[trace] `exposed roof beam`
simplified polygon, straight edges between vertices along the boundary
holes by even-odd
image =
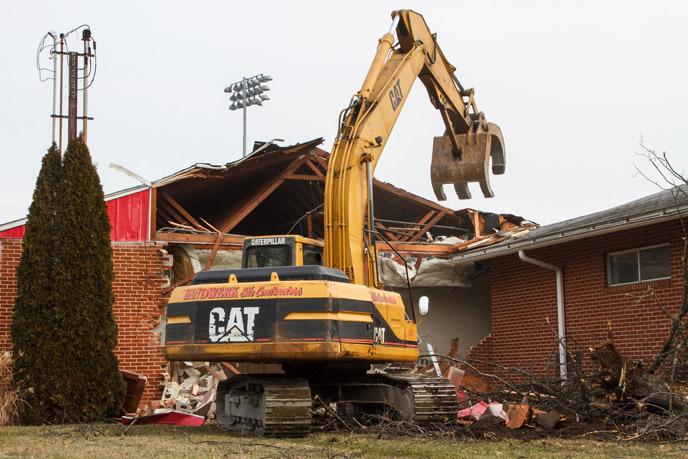
[[[431,210],[425,214],[418,222],[418,224],[422,229],[422,225],[426,224],[432,217],[436,212],[433,210]],[[412,238],[415,233],[410,233],[412,234],[407,234],[409,235],[400,239],[406,241],[407,241]]]
[[[206,244],[215,244],[217,239],[217,234],[211,233],[181,233],[163,232],[157,231],[155,238],[158,241],[183,243]],[[237,235],[225,235],[222,236],[221,243],[223,246],[227,245],[236,247],[236,248],[241,250],[245,236]]]
[[[410,243],[390,241],[390,243],[398,252],[403,253],[423,254],[439,256],[448,255],[455,251],[454,245],[444,244]],[[392,250],[386,242],[382,241],[376,241],[376,247],[379,252],[392,252]]]
[[[159,195],[168,203],[189,223],[197,229],[201,230],[205,230],[208,228],[205,228],[192,216],[171,196],[167,193],[160,191]]]
[[[448,209],[444,209],[439,212],[416,233],[408,242],[415,242],[417,241],[442,218],[448,213]]]
[[[289,175],[285,177],[285,179],[290,180],[315,181],[323,181],[326,179],[322,176],[299,174],[289,174]]]
[[[221,232],[225,233],[229,232],[234,228],[250,213],[256,208],[286,180],[286,177],[294,173],[307,159],[309,155],[304,155],[294,159],[283,172],[271,180],[266,182],[256,195],[249,196],[249,199],[245,202],[218,225],[217,225]]]
[[[312,163],[311,158],[309,158],[306,162],[306,164],[316,175],[320,177],[324,177],[324,175],[322,171]]]

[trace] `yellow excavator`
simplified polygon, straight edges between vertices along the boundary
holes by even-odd
[[[444,200],[443,185],[451,182],[460,198],[470,198],[467,183],[478,182],[485,196],[492,196],[488,173],[502,174],[505,166],[504,144],[499,128],[477,111],[473,90],[463,88],[421,15],[408,9],[392,12],[393,25],[381,39],[364,83],[340,115],[339,128],[326,174],[324,211],[325,233],[324,242],[291,235],[275,235],[247,238],[244,243],[242,269],[208,271],[197,274],[191,285],[175,288],[167,306],[165,353],[169,360],[281,363],[283,373],[237,375],[219,384],[216,401],[217,424],[227,429],[267,436],[304,436],[311,430],[314,400],[336,409],[342,419],[384,413],[418,423],[442,421],[456,417],[457,403],[454,388],[446,379],[405,372],[384,372],[371,367],[374,363],[414,363],[420,354],[415,320],[414,304],[406,308],[399,293],[384,290],[378,279],[372,183],[376,165],[416,77],[422,81],[434,106],[439,110],[446,129],[444,135],[434,139],[431,178],[437,199]],[[427,314],[427,303],[418,312]]]

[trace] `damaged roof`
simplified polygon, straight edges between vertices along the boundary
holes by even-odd
[[[609,209],[539,227],[534,226],[502,238],[495,234],[495,242],[486,247],[469,247],[461,253],[456,254],[455,259],[470,259],[475,261],[515,252],[520,249],[543,247],[642,226],[683,218],[688,210],[688,186],[684,185],[652,194]]]
[[[167,237],[159,233],[184,232],[183,226],[201,231],[203,227],[216,229],[223,233],[251,236],[265,234],[297,234],[319,238],[323,237],[322,205],[324,198],[324,183],[329,153],[319,148],[323,138],[284,147],[266,143],[244,159],[223,165],[196,164],[152,183],[157,192],[156,229],[161,238]],[[475,236],[475,222],[480,220],[481,229],[500,228],[505,220],[518,225],[522,219],[516,216],[482,213],[469,209],[456,211],[387,183],[374,180],[374,196],[378,229],[388,240],[412,244],[429,242],[439,237],[470,239]]]
[[[253,152],[244,158],[224,164],[197,163],[150,183],[107,195],[108,205],[116,202],[124,206],[122,214],[126,221],[128,203],[114,201],[132,193],[152,192],[144,200],[151,205],[137,213],[135,221],[125,222],[128,226],[137,225],[138,230],[136,240],[155,240],[173,243],[212,244],[240,248],[244,237],[268,234],[297,234],[323,239],[323,217],[324,185],[329,153],[321,149],[322,137],[288,146],[278,146],[272,142],[256,143]],[[388,251],[393,244],[395,251],[445,257],[470,245],[496,243],[495,234],[499,234],[502,239],[512,232],[522,228],[524,219],[515,215],[489,213],[471,209],[453,210],[375,178],[374,183],[374,197],[376,213],[376,228],[381,236],[377,242],[379,251]],[[7,237],[22,237],[19,233],[10,235],[6,229],[23,225],[25,219],[3,225]]]

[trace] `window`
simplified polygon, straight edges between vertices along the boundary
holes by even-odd
[[[257,246],[246,248],[246,267],[251,268],[275,267],[284,266],[291,266],[291,251],[289,246],[285,245],[274,245],[272,246]]]
[[[303,250],[303,265],[323,265],[322,248],[306,245],[304,245]]]
[[[660,279],[666,279],[671,277],[671,265],[670,246],[666,244],[661,245],[617,252],[607,254],[608,285],[616,285],[634,283]]]

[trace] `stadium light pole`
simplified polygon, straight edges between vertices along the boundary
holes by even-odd
[[[229,93],[232,104],[229,106],[229,110],[234,111],[238,109],[243,109],[243,157],[247,156],[247,108],[253,105],[262,106],[263,102],[271,99],[265,92],[271,90],[266,83],[272,80],[271,75],[259,74],[251,77],[245,77],[240,81],[231,84],[224,89],[224,93]]]

